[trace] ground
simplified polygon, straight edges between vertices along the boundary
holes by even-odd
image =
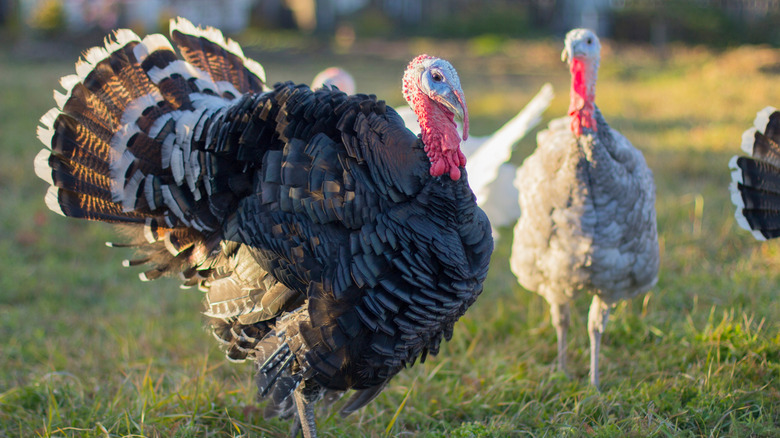
[[[571,379],[552,371],[556,348],[546,303],[518,286],[508,267],[512,230],[503,228],[483,295],[456,326],[454,335],[437,356],[402,372],[372,404],[347,419],[321,414],[317,422],[323,437],[428,436],[432,437],[509,436],[780,436],[780,275],[780,242],[760,243],[736,226],[728,191],[728,159],[739,151],[741,133],[764,105],[780,105],[776,74],[780,69],[780,51],[762,47],[743,47],[717,52],[702,47],[672,46],[662,53],[644,46],[617,46],[606,42],[596,100],[607,120],[643,151],[656,178],[658,223],[662,262],[659,284],[647,295],[616,306],[603,342],[600,393],[588,386],[587,297],[574,305],[569,343]],[[226,362],[199,316],[201,293],[179,289],[175,279],[140,283],[137,270],[120,267],[129,252],[105,247],[102,242],[119,238],[111,227],[59,217],[44,208],[45,183],[35,177],[31,162],[41,146],[34,134],[38,118],[54,104],[50,93],[59,77],[72,72],[76,53],[58,51],[54,61],[31,60],[29,51],[2,48],[0,55],[0,313],[0,437],[122,436],[179,437],[284,436],[289,424],[280,420],[264,421],[256,404],[251,365]],[[448,58],[459,71],[472,119],[472,135],[490,133],[517,112],[545,81],[553,82],[557,95],[544,120],[564,115],[569,102],[566,66],[559,60],[561,42],[489,39],[449,42],[419,39],[393,43],[366,41],[332,52],[281,39],[270,42],[251,34],[244,39],[248,53],[264,65],[269,80],[309,81],[318,70],[336,63],[354,72],[359,90],[401,105],[400,76],[413,55],[426,52]],[[536,146],[532,137],[521,142],[512,159],[519,164]]]

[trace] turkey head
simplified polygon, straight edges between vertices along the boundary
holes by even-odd
[[[418,117],[421,130],[421,136],[431,165],[430,175],[437,177],[447,173],[452,180],[458,180],[461,175],[460,167],[466,166],[466,158],[460,148],[461,137],[454,119],[457,117],[463,124],[462,140],[468,139],[468,114],[464,96],[457,72],[450,63],[442,59],[427,55],[420,55],[410,62],[404,74],[402,83],[404,97]]]

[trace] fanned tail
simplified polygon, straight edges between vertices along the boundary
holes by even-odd
[[[731,198],[736,207],[735,217],[740,227],[750,231],[758,241],[780,237],[780,113],[770,106],[758,112],[753,126],[743,134],[742,148],[751,157],[735,156],[729,162],[732,179],[730,186]]]
[[[226,113],[241,95],[263,91],[264,73],[259,64],[245,58],[239,46],[214,29],[201,29],[180,18],[171,22],[171,36],[185,60],[180,59],[168,39],[158,33],[142,39],[130,30],[123,29],[106,38],[105,45],[88,50],[76,65],[76,74],[63,77],[60,82],[65,92],[54,92],[57,105],[42,117],[37,136],[46,147],[35,158],[35,174],[51,184],[44,201],[51,210],[64,216],[129,225],[137,244],[154,256],[144,260],[157,266],[142,274],[143,279],[153,279],[166,272],[183,271],[202,262],[220,239],[213,237],[219,230],[225,206],[231,199],[205,182],[213,180],[214,163],[193,148],[208,143],[210,122]]]

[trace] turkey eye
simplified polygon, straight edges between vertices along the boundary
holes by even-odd
[[[436,72],[433,72],[432,75],[432,79],[436,82],[441,82],[443,81],[443,77],[440,73]]]
[[[587,44],[591,44],[592,43],[592,39],[590,38],[587,39]]]

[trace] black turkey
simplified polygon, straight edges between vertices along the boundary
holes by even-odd
[[[125,225],[140,256],[126,264],[147,266],[141,279],[151,280],[166,274],[180,274],[185,286],[197,286],[205,291],[205,312],[229,359],[256,361],[259,396],[268,398],[266,416],[297,417],[292,432],[315,437],[314,402],[326,396],[330,402],[347,390],[356,390],[339,411],[345,416],[371,401],[398,371],[438,352],[441,341],[452,337],[453,325],[480,294],[492,248],[490,225],[462,174],[465,162],[454,117],[462,118],[466,137],[468,116],[457,73],[447,61],[421,54],[410,63],[403,78],[403,94],[418,113],[422,127],[421,138],[411,134],[395,111],[373,95],[348,95],[333,89],[313,90],[288,82],[267,89],[262,66],[244,57],[240,47],[213,28],[200,29],[182,18],[171,22],[171,38],[182,58],[162,34],[140,38],[129,30],[119,30],[101,47],[90,49],[76,65],[76,74],[61,79],[66,94],[55,93],[56,107],[44,115],[37,135],[47,147],[35,158],[35,172],[52,185],[45,199],[48,207],[61,215]]]

